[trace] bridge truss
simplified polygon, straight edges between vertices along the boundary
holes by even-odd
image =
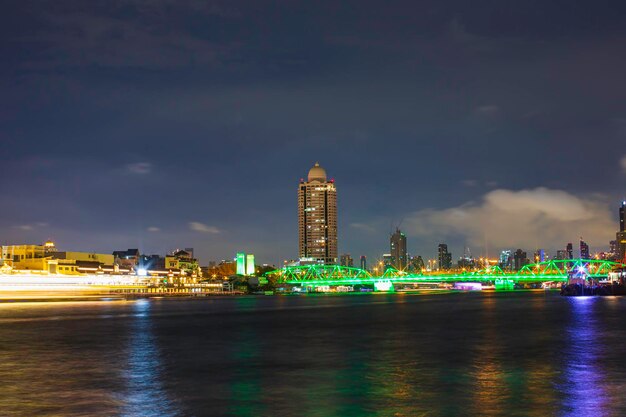
[[[278,284],[309,286],[364,285],[388,282],[401,284],[420,283],[490,282],[530,283],[551,282],[566,282],[571,278],[600,279],[606,278],[610,272],[620,269],[626,268],[624,264],[603,260],[571,259],[573,260],[554,260],[527,265],[518,271],[512,272],[503,271],[500,267],[494,266],[475,271],[464,271],[447,273],[431,272],[410,273],[389,268],[381,276],[373,276],[367,271],[357,268],[334,265],[311,265],[286,267],[269,272],[266,276],[274,278]]]

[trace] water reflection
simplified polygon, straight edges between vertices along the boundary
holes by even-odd
[[[134,416],[173,416],[177,414],[163,387],[161,373],[162,366],[160,355],[152,328],[150,312],[151,305],[149,300],[139,300],[134,305],[134,318],[129,336],[127,369],[123,373],[127,388],[122,399],[124,403],[123,415]]]
[[[602,360],[601,341],[596,333],[596,329],[599,324],[597,314],[594,314],[596,303],[603,301],[596,297],[571,297],[570,301],[572,309],[573,319],[566,331],[569,339],[569,346],[565,354],[565,366],[564,373],[565,379],[561,389],[564,394],[563,405],[563,414],[574,416],[598,416],[607,414],[606,406],[608,398],[603,385],[605,376],[598,364]]]

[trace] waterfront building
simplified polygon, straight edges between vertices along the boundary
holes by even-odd
[[[390,250],[392,258],[393,265],[396,269],[400,270],[404,270],[407,265],[407,242],[405,234],[401,232],[399,228],[396,228],[396,231],[391,235],[390,240]]]
[[[115,259],[115,263],[119,268],[132,269],[136,269],[140,256],[139,250],[135,248],[136,249],[128,249],[125,251],[115,251],[112,253]]]
[[[326,172],[317,162],[309,171],[307,181],[301,179],[298,191],[299,252],[300,263],[336,264],[338,251],[337,232],[337,211],[336,188],[333,180],[327,180]]]
[[[366,257],[365,255],[361,255],[360,258],[360,268],[364,270],[367,270],[367,262]]]
[[[353,267],[354,265],[353,259],[350,254],[342,254],[340,258],[340,265],[342,266]]]
[[[82,252],[56,251],[56,247],[53,242],[49,241],[42,245],[12,245],[2,246],[1,254],[2,258],[2,263],[14,271],[32,271],[41,274],[50,274],[77,275],[87,273],[93,273],[97,271],[105,272],[104,269],[108,268],[113,273],[113,255],[88,252]]]
[[[195,277],[201,274],[198,264],[197,259],[193,258],[190,252],[177,249],[170,254],[165,256],[165,266],[167,270],[178,271],[184,276],[190,276]]]
[[[619,208],[619,227],[620,227],[619,231],[621,232],[625,232],[626,230],[626,200],[624,200]]]
[[[579,245],[580,253],[580,258],[583,259],[590,259],[590,252],[588,244],[581,238],[580,241]]]
[[[566,247],[567,259],[573,259],[573,244],[571,243],[567,243]]]
[[[447,270],[451,269],[452,265],[452,253],[448,252],[448,248],[447,244],[442,243],[438,245],[438,264],[439,270]]]

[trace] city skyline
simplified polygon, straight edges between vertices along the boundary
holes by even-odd
[[[340,181],[338,251],[375,259],[385,252],[393,225],[401,223],[410,254],[436,259],[438,243],[446,242],[456,259],[466,245],[475,253],[497,257],[501,249],[556,250],[582,236],[594,251],[605,248],[615,236],[615,202],[625,200],[626,162],[626,108],[622,75],[626,70],[626,59],[621,52],[626,30],[620,17],[626,6],[621,1],[599,5],[590,1],[567,6],[529,2],[511,5],[467,6],[460,2],[396,3],[382,7],[372,2],[316,2],[315,7],[292,3],[274,11],[238,2],[197,3],[120,1],[105,7],[64,0],[39,6],[11,3],[2,18],[3,78],[0,173],[8,185],[0,205],[1,243],[40,243],[51,238],[64,247],[101,252],[137,246],[147,253],[165,253],[176,247],[195,247],[200,259],[227,259],[238,251],[254,252],[262,262],[275,263],[298,257],[292,189],[304,168],[319,160]]]

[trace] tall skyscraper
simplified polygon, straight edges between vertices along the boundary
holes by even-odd
[[[573,259],[573,245],[572,243],[568,243],[566,246],[566,251],[568,259]]]
[[[452,265],[452,255],[448,251],[447,244],[438,244],[438,264],[440,270],[447,270],[451,269]]]
[[[391,236],[390,239],[390,250],[392,258],[393,267],[399,270],[404,270],[407,265],[407,254],[406,237],[397,227],[396,230]]]
[[[364,270],[367,270],[367,262],[366,257],[365,255],[361,255],[360,260],[360,268]]]
[[[587,244],[581,237],[579,245],[580,253],[580,258],[583,259],[590,259],[590,253],[588,244]]]
[[[336,191],[334,180],[327,181],[326,171],[317,162],[309,171],[307,181],[301,180],[298,192],[299,247],[300,263],[337,264],[337,212]]]
[[[626,263],[626,217],[626,201],[622,201],[622,203],[619,209],[619,225],[620,229],[616,234],[616,252],[617,256],[616,257],[618,262]]]

